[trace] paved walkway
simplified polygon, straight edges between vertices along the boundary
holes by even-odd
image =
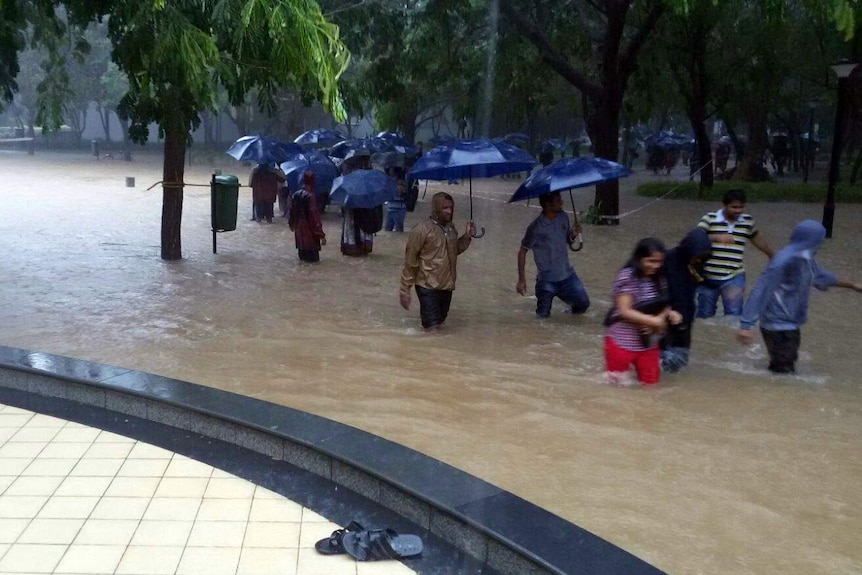
[[[0,573],[21,575],[42,574],[88,575],[101,574],[134,575],[409,575],[414,572],[398,562],[359,563],[347,556],[320,556],[313,548],[314,543],[338,527],[312,511],[273,492],[211,466],[161,448],[109,432],[0,403]]]

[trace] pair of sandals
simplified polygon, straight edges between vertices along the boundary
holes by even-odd
[[[409,534],[401,535],[391,529],[365,529],[363,525],[355,521],[351,521],[346,527],[334,531],[328,538],[322,539],[315,544],[315,549],[320,553],[325,555],[348,554],[359,561],[372,561],[392,559],[400,559],[420,555],[423,549],[423,543],[419,536]]]

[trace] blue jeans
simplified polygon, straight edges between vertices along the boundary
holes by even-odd
[[[384,227],[385,231],[393,231],[404,232],[404,224],[406,213],[406,207],[401,207],[395,208],[391,207],[387,207],[385,212]]]
[[[707,280],[697,287],[697,318],[709,318],[716,315],[719,295],[722,298],[724,315],[741,315],[743,307],[745,284],[745,274],[741,273],[729,279],[721,281]]]
[[[560,281],[553,282],[537,280],[535,290],[537,301],[536,313],[538,317],[545,318],[549,317],[552,305],[552,301],[555,296],[571,306],[572,313],[578,314],[583,313],[589,308],[590,302],[587,292],[577,275],[573,272],[570,276]]]

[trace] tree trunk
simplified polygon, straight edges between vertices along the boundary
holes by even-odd
[[[187,133],[182,127],[170,125],[165,127],[165,137],[163,167],[163,201],[161,235],[161,258],[165,260],[178,260],[182,258],[181,241],[181,228],[183,197],[183,183]]]
[[[588,134],[592,142],[594,156],[617,162],[619,149],[618,138],[619,122],[622,100],[622,91],[612,89],[606,86],[601,98],[598,102],[591,102],[591,110],[585,110],[585,116]],[[619,225],[619,184],[617,179],[597,184],[594,204],[601,216],[608,216],[601,222],[610,225]]]

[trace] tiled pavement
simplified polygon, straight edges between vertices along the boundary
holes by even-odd
[[[260,486],[179,454],[123,436],[62,419],[0,404],[0,574],[25,575],[51,573],[70,575],[118,574],[127,575],[270,575],[410,575],[414,571],[395,561],[360,563],[347,556],[322,556],[313,549],[314,542],[338,527],[312,511]]]

